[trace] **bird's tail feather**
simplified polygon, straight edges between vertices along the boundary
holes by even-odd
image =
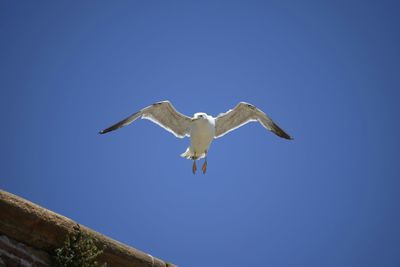
[[[192,148],[188,147],[185,152],[181,154],[181,157],[183,157],[187,159],[190,159],[195,160],[203,158],[205,155],[205,153],[199,154],[201,155],[197,155],[190,149]]]
[[[185,152],[181,154],[181,157],[183,157],[187,159],[191,159],[194,155],[190,149],[190,147],[188,147]]]

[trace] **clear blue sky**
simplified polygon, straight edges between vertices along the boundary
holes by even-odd
[[[261,1],[72,1],[0,1],[0,117],[1,121],[0,144],[1,188],[25,198],[118,240],[181,266],[364,266],[400,266],[400,224],[399,109],[400,31],[399,5],[394,1]],[[214,142],[210,150],[207,175],[191,175],[191,162],[178,156],[187,148],[189,140],[177,138],[145,119],[108,135],[97,135],[99,130],[154,102],[169,99],[180,112],[190,115],[201,110],[214,116],[231,108],[240,101],[247,101],[261,108],[296,140],[292,141],[280,139],[254,122]]]

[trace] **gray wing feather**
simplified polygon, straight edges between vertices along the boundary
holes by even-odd
[[[99,132],[100,134],[104,134],[108,132],[113,131],[120,128],[130,124],[138,118],[147,119],[157,124],[166,130],[172,133],[177,137],[182,138],[188,135],[190,130],[191,118],[188,117],[178,112],[172,105],[169,101],[162,101],[149,106],[133,114],[121,121]]]
[[[216,121],[216,126],[215,138],[219,138],[232,131],[250,122],[258,121],[267,129],[279,136],[286,139],[292,139],[289,135],[276,124],[263,112],[259,109],[252,105],[244,102],[240,102],[234,109],[228,111],[217,116]]]

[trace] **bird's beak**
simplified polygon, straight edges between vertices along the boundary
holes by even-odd
[[[192,118],[191,120],[192,122],[198,120],[200,118],[198,117],[196,118]]]

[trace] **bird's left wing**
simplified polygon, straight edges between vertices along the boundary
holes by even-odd
[[[147,119],[157,124],[168,131],[172,133],[177,137],[182,138],[189,135],[190,128],[191,122],[191,118],[180,113],[175,109],[169,101],[163,101],[151,105],[135,113],[123,120],[99,132],[101,134],[107,133],[128,125],[134,121],[139,118]]]
[[[215,138],[218,138],[250,122],[254,121],[258,121],[267,129],[279,136],[286,139],[292,139],[289,135],[276,124],[263,112],[259,109],[252,105],[244,102],[240,102],[235,108],[219,115],[217,117],[215,120],[215,127],[216,129],[215,134]]]

